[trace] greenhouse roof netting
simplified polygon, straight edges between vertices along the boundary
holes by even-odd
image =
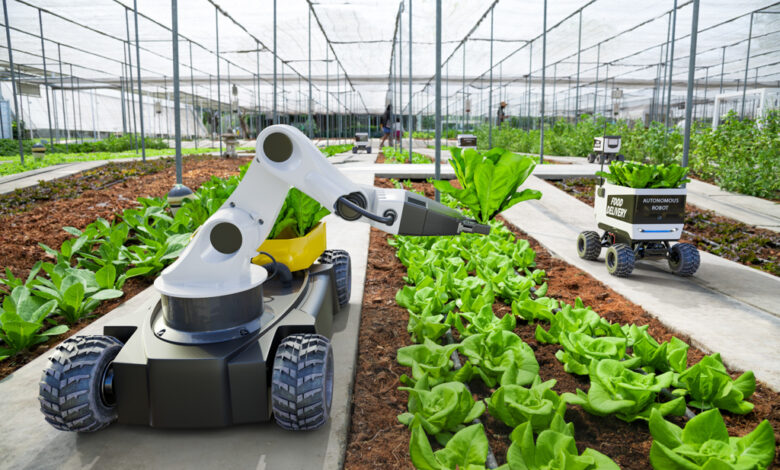
[[[408,113],[410,65],[413,113],[432,112],[434,99],[436,2],[432,0],[287,0],[276,5],[274,0],[189,0],[178,4],[180,74],[184,105],[210,107],[216,103],[269,112],[275,105],[281,114],[309,112],[309,83],[312,83],[311,106],[314,113],[381,114],[390,97]],[[548,113],[567,115],[612,109],[606,98],[620,96],[622,108],[648,106],[671,75],[672,103],[684,100],[690,51],[692,1],[630,2],[615,0],[563,1],[548,2],[546,52],[543,60],[543,1],[491,0],[442,0],[442,87],[446,114],[459,114],[467,106],[474,115],[486,115],[492,73],[493,103],[507,100],[511,114],[538,115],[543,68]],[[143,94],[169,100],[173,73],[170,1],[138,0],[137,36],[132,0],[8,0],[8,22],[15,66],[23,84],[75,90],[70,100],[95,100],[116,107],[119,90],[137,89],[138,58]],[[707,0],[700,3],[695,71],[696,99],[712,99],[717,93],[741,89],[746,81],[753,88],[774,88],[780,83],[780,2]],[[32,125],[42,125],[44,110],[40,94],[28,93]],[[2,59],[6,84],[2,90],[5,97],[10,95],[8,61]],[[279,90],[274,95],[274,69]],[[0,44],[8,52],[5,34]]]

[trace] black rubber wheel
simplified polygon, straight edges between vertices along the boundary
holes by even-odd
[[[696,247],[689,243],[678,243],[671,247],[668,259],[668,263],[671,270],[674,274],[683,277],[688,277],[693,275],[698,269],[700,265],[700,256]]]
[[[595,231],[585,231],[580,233],[577,239],[577,252],[580,258],[588,260],[597,260],[602,248],[600,237]]]
[[[622,243],[618,243],[607,248],[605,259],[606,268],[609,273],[618,277],[626,277],[630,275],[634,269],[635,257],[634,251],[627,245]]]
[[[587,157],[587,161],[590,163],[594,163],[596,158],[595,154],[594,153],[590,153]]]
[[[369,154],[371,154],[371,150],[372,150],[370,146],[366,148],[366,152]]]
[[[352,152],[353,154],[357,154],[358,150],[356,146],[355,148],[353,145]]]
[[[111,383],[110,365],[124,345],[114,337],[95,335],[93,336],[75,336],[66,340],[58,346],[50,358],[48,367],[44,369],[39,387],[39,402],[46,421],[56,428],[63,431],[92,432],[105,428],[118,418],[111,391],[103,385]]]
[[[343,307],[348,304],[351,294],[351,261],[349,253],[344,250],[325,250],[319,259],[320,263],[332,264],[336,280],[337,294],[339,306]]]
[[[617,161],[625,161],[625,156],[621,154],[618,154],[616,158]]]
[[[606,155],[602,154],[601,153],[598,157],[598,163],[603,163],[607,162],[607,158]]]
[[[314,334],[297,334],[286,337],[279,346],[274,357],[271,391],[273,413],[277,424],[285,430],[314,430],[326,423],[329,417],[331,407],[333,390],[333,353],[329,340],[323,336]]]

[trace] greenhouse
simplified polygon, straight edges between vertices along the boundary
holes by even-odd
[[[187,0],[2,0],[0,75],[0,469],[167,468],[336,469],[780,469],[780,1],[468,0]]]

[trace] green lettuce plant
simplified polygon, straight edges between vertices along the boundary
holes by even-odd
[[[411,426],[412,430],[409,451],[413,465],[420,470],[484,470],[489,448],[487,438],[482,424],[475,424],[467,427],[457,432],[449,439],[444,448],[434,452],[422,426],[420,418],[416,417]]]
[[[414,388],[400,386],[399,390],[409,392],[408,411],[398,416],[398,421],[410,428],[416,418],[427,434],[435,437],[443,445],[452,437],[452,433],[464,428],[464,424],[469,423],[483,414],[485,410],[485,404],[474,400],[468,388],[462,382],[448,382],[439,384],[429,389],[427,378],[417,382]]]
[[[513,428],[525,423],[531,423],[534,432],[538,433],[549,428],[554,416],[565,414],[566,404],[556,392],[552,390],[557,381],[551,380],[542,383],[540,377],[536,376],[528,388],[518,385],[509,384],[500,386],[490,397],[485,399],[490,414],[508,426]]]
[[[550,324],[549,330],[545,330],[538,324],[536,328],[535,335],[537,340],[543,343],[556,344],[560,342],[560,338],[563,333],[576,333],[585,334],[590,336],[621,335],[619,327],[615,327],[590,308],[585,306],[580,298],[576,298],[574,306],[562,303],[560,310],[553,314],[542,311],[540,319],[548,320]],[[517,306],[518,314],[523,315],[522,307],[528,302]],[[513,302],[513,312],[516,306]]]
[[[327,216],[330,212],[315,200],[299,190],[295,188],[291,188],[288,193],[272,230],[269,235],[270,239],[283,238],[293,238],[305,236],[323,217]]]
[[[615,415],[620,419],[629,422],[639,419],[648,420],[653,409],[657,410],[663,415],[669,415],[682,416],[685,411],[685,402],[683,397],[676,398],[668,402],[660,403],[655,400],[662,389],[669,387],[673,379],[673,372],[668,372],[657,376],[651,373],[645,375],[629,370],[619,361],[605,359],[597,362],[593,361],[590,365],[590,387],[587,394],[578,389],[577,394],[565,393],[562,396],[567,403],[580,405],[589,413],[600,416]]]
[[[17,286],[3,300],[2,307],[0,307],[0,338],[5,346],[0,346],[0,360],[4,359],[37,344],[47,341],[50,337],[65,333],[69,328],[64,325],[58,325],[41,332],[45,320],[53,311],[58,304],[52,300],[48,301],[32,296],[29,288],[25,286]]]
[[[727,428],[718,409],[714,409],[704,412],[691,419],[682,429],[674,424],[666,421],[658,411],[653,410],[649,420],[649,428],[654,440],[649,454],[651,466],[658,470],[718,470],[722,469],[741,470],[761,470],[769,468],[774,458],[776,442],[774,432],[769,422],[765,419],[750,433],[742,437],[730,437]]]
[[[641,329],[634,325],[630,325],[628,336],[634,338],[632,348],[633,355],[641,359],[640,365],[648,371],[666,372],[671,371],[681,373],[687,368],[687,353],[690,345],[673,336],[669,342],[658,343],[645,329]]]
[[[753,410],[754,405],[747,401],[755,390],[756,384],[755,377],[752,371],[747,371],[735,380],[731,378],[721,360],[719,353],[705,357],[698,363],[683,372],[675,385],[683,388],[674,392],[678,394],[687,394],[691,406],[704,410],[715,408],[723,409],[736,414],[746,414]]]
[[[69,324],[78,322],[82,318],[90,313],[104,300],[118,298],[124,294],[121,290],[100,287],[96,274],[88,270],[83,269],[66,267],[62,264],[54,265],[50,263],[43,263],[43,270],[48,274],[48,278],[39,277],[39,283],[34,288],[34,295],[56,302],[57,313],[63,316]]]
[[[579,455],[574,438],[573,424],[564,422],[561,415],[555,415],[552,420],[549,429],[542,430],[534,443],[534,431],[531,423],[527,422],[521,424],[511,433],[510,438],[512,442],[507,453],[507,464],[499,468],[506,470],[619,470],[619,466],[608,457],[601,453],[589,448]]]
[[[689,169],[673,163],[653,165],[638,162],[624,161],[615,161],[609,164],[609,172],[597,171],[596,175],[605,178],[608,182],[616,185],[634,188],[676,188],[691,180],[686,178]]]
[[[400,379],[401,383],[413,386],[419,381],[425,379],[431,387],[444,382],[455,381],[466,382],[470,380],[473,372],[471,366],[468,362],[458,370],[453,370],[454,363],[451,359],[452,354],[459,348],[460,344],[454,344],[442,346],[429,339],[425,338],[423,343],[399,348],[397,352],[397,362],[401,365],[412,368],[411,378],[404,374]]]
[[[490,333],[473,335],[463,340],[459,348],[460,352],[468,358],[475,371],[487,386],[492,387],[501,380],[503,375],[509,371],[514,375],[515,384],[524,385],[530,384],[539,373],[539,366],[533,351],[529,345],[523,342],[521,338],[512,332],[499,329]]]
[[[499,148],[495,148],[482,154],[473,149],[461,150],[451,149],[452,157],[450,161],[462,189],[453,187],[448,181],[434,181],[434,185],[439,191],[451,195],[462,205],[469,209],[481,223],[486,223],[499,213],[522,201],[541,198],[541,193],[535,190],[527,189],[517,193],[518,188],[530,175],[537,162],[533,157],[521,156]]]
[[[476,334],[489,333],[495,330],[513,331],[516,325],[516,321],[514,316],[510,314],[505,315],[500,319],[493,313],[491,305],[483,305],[478,312],[455,312],[450,315],[451,321],[463,338]],[[466,320],[465,327],[463,321]]]
[[[562,332],[559,336],[559,340],[563,349],[556,352],[556,358],[564,364],[564,369],[568,372],[580,375],[587,375],[591,364],[607,359],[620,360],[626,357],[627,340],[624,338],[609,336],[595,338],[583,333],[572,333]],[[640,358],[632,358],[622,362],[627,369],[633,367],[640,363]]]

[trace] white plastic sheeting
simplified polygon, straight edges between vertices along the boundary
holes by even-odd
[[[311,16],[311,69],[315,113],[334,112],[381,113],[387,94],[395,38],[402,40],[402,106],[408,105],[408,53],[412,50],[414,110],[431,109],[434,72],[435,0],[413,0],[413,42],[410,47],[408,32],[408,7],[400,14],[401,30],[397,31],[400,0],[277,0],[278,111],[307,113],[308,37]],[[548,1],[546,111],[574,114],[578,52],[580,63],[579,112],[612,110],[611,89],[622,88],[624,109],[651,100],[654,80],[668,73],[664,48],[673,1],[579,0]],[[541,88],[542,0],[443,0],[443,40],[445,106],[454,114],[463,112],[464,46],[466,91],[472,102],[472,114],[494,115],[487,110],[491,6],[495,3],[493,15],[493,103],[508,101],[511,115],[537,114]],[[226,108],[231,98],[229,84],[237,84],[239,105],[269,112],[273,101],[273,0],[179,0],[179,46],[182,91],[191,93],[191,74],[197,96],[217,100],[216,22],[218,17],[221,88],[219,98]],[[65,65],[73,65],[73,75],[97,83],[112,83],[116,90],[119,77],[129,75],[127,53],[132,53],[132,75],[136,74],[132,0],[7,0],[15,62],[30,68],[42,68],[38,7],[42,10],[48,74],[58,73],[57,42]],[[751,12],[762,9],[766,12],[780,12],[778,3],[765,0],[701,0],[696,71],[697,99],[704,96],[706,83],[710,100],[718,92],[722,77],[725,91],[734,91],[744,77]],[[138,0],[142,79],[145,87],[159,88],[172,77],[170,1]],[[754,13],[747,85],[760,87],[776,86],[780,77],[780,14]],[[673,103],[682,101],[687,77],[692,1],[680,0],[677,9],[673,70]],[[100,106],[111,106],[113,92],[100,90]],[[122,111],[106,112],[113,127]],[[577,44],[581,10],[581,48]],[[131,48],[127,49],[128,25]],[[3,34],[0,45],[7,48]]]

